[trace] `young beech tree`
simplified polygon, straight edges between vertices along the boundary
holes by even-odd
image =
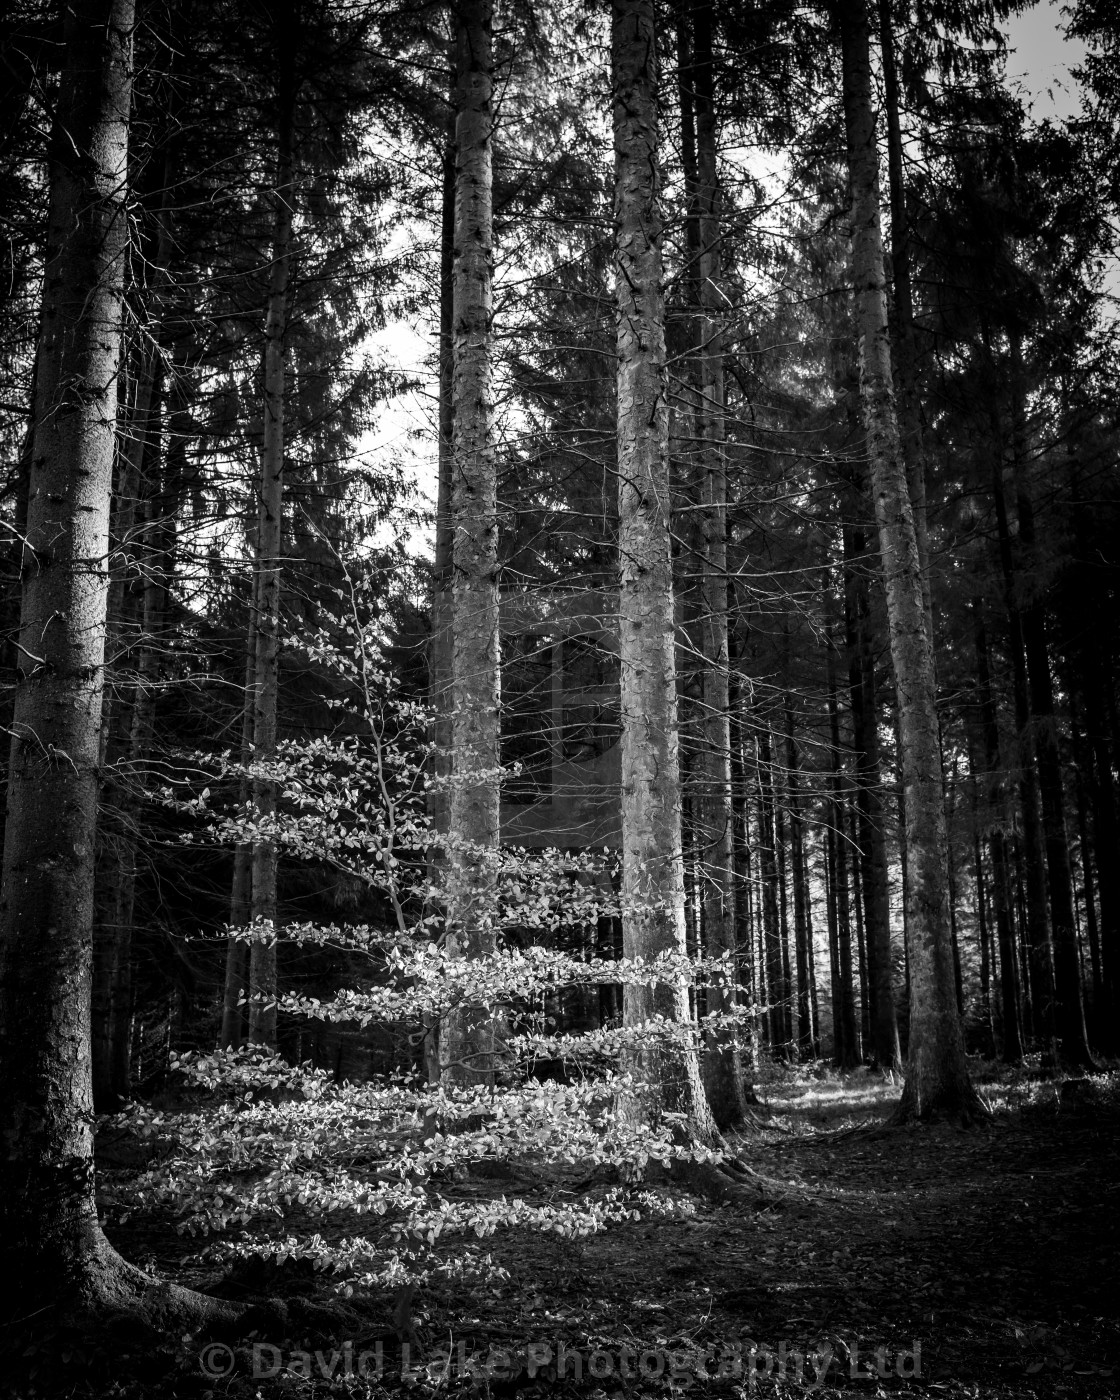
[[[210,1303],[181,1290],[161,1289],[115,1254],[100,1230],[94,1198],[90,1026],[94,854],[107,593],[108,532],[128,221],[126,207],[133,0],[80,0],[66,10],[64,61],[50,145],[50,206],[36,376],[35,426],[23,561],[23,592],[0,909],[0,1072],[4,1085],[0,1196],[10,1272],[31,1299],[74,1307],[157,1308],[197,1317]]]
[[[448,953],[468,958],[493,952],[495,944],[492,908],[499,840],[499,648],[496,461],[492,432],[491,368],[492,262],[492,0],[469,0],[459,9],[456,36],[456,170],[453,262],[452,495],[452,764],[446,890]],[[493,1081],[496,1021],[466,1009],[448,1018],[439,1036],[441,1072],[448,1082],[475,1083]]]
[[[621,702],[622,723],[621,758],[623,855],[622,900],[624,957],[643,959],[685,951],[684,897],[675,656],[675,626],[669,520],[668,419],[661,247],[655,21],[652,0],[615,0],[612,9],[612,59],[615,178],[614,210],[616,263]],[[701,1140],[713,1136],[714,1127],[700,1078],[698,1056],[684,1041],[650,1042],[634,1052],[631,1068],[640,1086],[633,1110],[641,1117],[662,1106],[685,1115],[689,1133]],[[689,1021],[688,989],[680,984],[626,985],[623,999],[624,1025],[636,1028],[659,1016],[671,1024]]]
[[[852,265],[859,343],[860,389],[885,586],[891,656],[896,687],[906,831],[907,903],[911,999],[910,1044],[903,1096],[896,1115],[899,1120],[945,1116],[967,1120],[980,1106],[968,1075],[956,996],[949,910],[948,857],[931,634],[923,591],[921,560],[896,419],[887,316],[874,111],[872,104],[869,23],[865,0],[838,0],[852,223]]]

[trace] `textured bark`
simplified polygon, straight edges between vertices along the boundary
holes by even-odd
[[[18,1278],[23,1315],[47,1308],[204,1315],[206,1300],[155,1284],[118,1257],[100,1233],[94,1195],[90,1021],[94,856],[107,594],[107,550],[121,334],[121,303],[128,232],[125,206],[133,12],[130,0],[86,0],[66,12],[64,60],[51,138],[49,223],[39,339],[17,678],[0,908],[0,1070],[4,1086],[0,1132],[0,1223],[7,1277]]]
[[[131,70],[132,5],[120,1],[80,6],[67,17],[67,51],[52,139],[49,228],[39,345],[17,678],[0,911],[2,930],[3,1198],[7,1240],[36,1268],[56,1266],[65,1282],[78,1284],[102,1246],[93,1195],[90,1011],[94,863],[108,582],[107,562],[124,268],[128,237],[125,197]]]
[[[279,56],[277,154],[269,292],[264,335],[264,413],[255,555],[252,709],[252,753],[255,763],[269,763],[275,756],[278,732],[284,477],[286,364],[285,340],[292,258],[293,131],[295,97],[294,52],[298,35],[277,18]],[[278,850],[274,841],[266,837],[253,843],[250,920],[264,931],[249,946],[248,1040],[275,1049],[277,1025]],[[259,820],[266,825],[276,816],[279,791],[275,781],[254,777],[250,797]],[[292,16],[286,6],[278,14]]]
[[[886,122],[889,190],[891,218],[891,262],[895,325],[894,348],[896,377],[898,389],[898,419],[922,578],[923,594],[928,626],[932,627],[928,521],[925,484],[926,470],[924,437],[918,390],[918,367],[910,258],[910,229],[905,180],[900,111],[901,107],[890,0],[878,0],[879,26]]]
[[[852,262],[860,356],[860,388],[885,585],[892,664],[897,694],[902,778],[905,798],[908,923],[911,1006],[908,1063],[899,1119],[944,1116],[966,1119],[977,1113],[979,1101],[969,1079],[956,1003],[948,902],[948,860],[933,659],[916,529],[896,420],[884,278],[875,123],[872,104],[869,29],[865,0],[840,0],[836,10],[840,21],[852,228]]]
[[[454,348],[453,320],[456,168],[453,89],[450,102],[452,114],[444,154],[441,223],[438,440],[437,495],[432,586],[431,632],[428,649],[428,690],[431,713],[432,781],[428,794],[427,815],[438,842],[430,849],[429,872],[434,887],[439,885],[445,868],[445,849],[441,843],[449,828],[452,739],[452,667],[453,535],[452,524],[454,399],[453,394]],[[425,1020],[422,1055],[427,1079],[433,1084],[440,1079],[439,1020],[433,1016]]]
[[[846,607],[849,630],[849,678],[857,784],[858,849],[863,897],[869,989],[868,1025],[870,1045],[876,1065],[885,1072],[900,1072],[902,1065],[894,996],[888,874],[885,841],[885,817],[879,759],[877,693],[869,589],[865,563],[861,563],[868,542],[861,528],[845,530],[845,551],[851,562],[846,590]]]
[[[698,762],[702,876],[702,925],[707,956],[736,955],[736,932],[731,755],[727,551],[727,466],[725,450],[725,393],[721,319],[720,205],[713,75],[711,5],[699,5],[693,16],[698,226],[699,243],[700,373],[699,429],[702,540],[701,591],[704,665],[702,675],[703,730]],[[741,1057],[732,1037],[713,1037],[705,1063],[705,1085],[715,1121],[721,1128],[741,1120],[746,1112]],[[731,1011],[739,999],[734,984],[709,990],[707,1007],[714,1011]]]
[[[614,217],[616,270],[620,601],[622,830],[623,850],[622,906],[625,956],[644,959],[685,949],[673,587],[669,526],[668,433],[661,250],[655,24],[652,0],[615,0],[612,9],[612,73],[615,173]],[[689,1048],[650,1045],[635,1053],[631,1069],[640,1087],[631,1112],[655,1117],[664,1109],[685,1114],[686,1135],[710,1139],[714,1127],[700,1080],[698,1056]],[[676,984],[624,988],[624,1023],[638,1027],[657,1014],[677,1024],[689,1022],[688,990]]]
[[[496,470],[493,430],[491,347],[492,289],[492,7],[489,0],[472,0],[459,9],[456,39],[456,166],[453,271],[453,401],[451,522],[453,534],[452,637],[452,773],[447,850],[447,947],[452,956],[478,957],[495,949],[494,900],[499,833],[499,645]],[[501,1025],[484,1010],[474,1008],[453,1011],[440,1029],[440,1066],[445,1081],[464,1084],[492,1082],[501,1040]]]

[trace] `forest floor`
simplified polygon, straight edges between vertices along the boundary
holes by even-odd
[[[970,1132],[942,1126],[879,1130],[899,1089],[865,1072],[774,1071],[757,1124],[737,1141],[740,1154],[770,1183],[754,1208],[690,1201],[684,1211],[645,1218],[575,1242],[513,1230],[486,1242],[507,1276],[485,1284],[446,1284],[416,1296],[411,1346],[380,1338],[384,1316],[333,1333],[329,1325],[295,1328],[292,1335],[260,1334],[208,1349],[185,1338],[107,1367],[95,1356],[81,1375],[48,1366],[21,1394],[188,1396],[206,1400],[338,1395],[660,1397],[687,1393],[733,1397],[920,1395],[942,1399],[1120,1395],[1120,1085],[1116,1075],[1062,1084],[1019,1076],[978,1076],[993,1115]],[[166,1222],[136,1217],[113,1237],[123,1252],[172,1278],[197,1284],[197,1275],[175,1264],[188,1251]],[[461,1181],[448,1195],[532,1194],[531,1183],[506,1179]],[[329,1301],[323,1278],[296,1270],[267,1289]]]

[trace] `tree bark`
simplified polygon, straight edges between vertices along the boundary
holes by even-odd
[[[621,703],[621,743],[624,954],[631,959],[685,951],[674,601],[669,523],[668,420],[662,279],[656,40],[653,0],[614,0],[612,7],[612,73],[615,170],[614,218],[616,259]],[[639,1087],[629,1112],[655,1120],[664,1109],[684,1114],[684,1135],[710,1140],[715,1129],[702,1087],[697,1053],[685,1041],[646,1045],[634,1052],[630,1068]],[[624,1025],[639,1028],[658,1015],[679,1026],[689,1023],[688,989],[676,983],[624,988]]]
[[[869,1030],[875,1064],[885,1073],[900,1073],[902,1066],[894,994],[888,875],[878,736],[878,706],[869,589],[863,558],[868,542],[861,528],[845,530],[846,555],[851,551],[846,600],[849,623],[849,680],[853,725],[853,745],[856,759],[858,843],[866,933],[866,955],[870,987]]]
[[[693,14],[693,60],[699,245],[700,361],[699,414],[702,554],[701,567],[703,731],[698,763],[700,787],[699,811],[703,858],[702,917],[706,953],[710,957],[729,956],[733,968],[737,951],[732,806],[727,546],[727,466],[725,452],[725,396],[721,317],[720,205],[713,72],[711,4],[704,3]],[[722,1128],[744,1119],[746,1105],[737,1035],[711,1037],[705,1064],[705,1085],[715,1121]],[[708,1004],[711,1011],[730,1012],[737,1003],[737,975],[729,986],[709,989]]]
[[[98,1224],[94,1192],[90,1020],[94,859],[108,577],[107,558],[124,272],[128,242],[126,203],[133,11],[131,0],[83,0],[66,11],[64,56],[49,150],[49,217],[38,352],[19,646],[0,908],[0,1075],[4,1084],[0,1128],[0,1226],[7,1277],[18,1279],[24,1316],[43,1310],[201,1313],[204,1301],[177,1289],[160,1289],[111,1250]]]
[[[492,187],[492,5],[489,0],[470,0],[458,10],[456,37],[456,160],[453,271],[453,401],[451,522],[453,535],[451,722],[452,768],[447,849],[447,949],[452,956],[471,958],[492,953],[496,946],[494,907],[499,836],[499,660],[497,480],[493,428],[491,345],[493,250]],[[440,1067],[445,1083],[492,1084],[502,1040],[500,1022],[484,1008],[464,1008],[451,1011],[440,1030]]]
[[[915,524],[896,418],[887,318],[868,23],[866,0],[838,0],[843,66],[844,105],[852,215],[852,263],[860,353],[860,388],[885,585],[891,655],[897,693],[902,777],[905,794],[911,1003],[909,1049],[905,1086],[897,1113],[898,1121],[946,1116],[964,1120],[976,1115],[980,1104],[968,1076],[961,1025],[956,1006],[949,916],[947,846],[932,646]]]
[[[277,152],[270,279],[264,343],[264,408],[255,565],[252,708],[252,751],[254,764],[268,764],[275,759],[278,731],[284,481],[286,361],[285,340],[291,270],[294,184],[294,111],[296,96],[294,54],[297,38],[287,23],[277,23],[277,49],[279,54]],[[250,912],[255,931],[249,958],[248,1041],[275,1049],[277,1024],[278,853],[275,841],[266,835],[253,843]],[[270,778],[254,775],[250,796],[257,819],[266,826],[276,818],[280,786]],[[283,5],[279,14],[294,18],[294,11]]]
[[[890,0],[878,0],[879,24],[887,140],[887,163],[891,218],[891,261],[895,324],[894,344],[898,390],[898,413],[901,444],[913,514],[927,620],[932,636],[932,621],[925,448],[918,389],[918,366],[910,257],[910,227],[904,171],[900,88],[898,78]]]

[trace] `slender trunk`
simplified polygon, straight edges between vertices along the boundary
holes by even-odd
[[[453,318],[455,229],[456,159],[453,83],[449,129],[443,156],[440,277],[438,468],[437,501],[432,586],[432,622],[428,656],[428,691],[431,710],[432,780],[428,795],[428,817],[438,842],[431,850],[428,871],[435,887],[444,878],[446,862],[443,844],[449,830],[450,786],[452,763],[452,716],[451,701],[453,644],[452,629],[454,537],[452,527],[454,388],[454,322]],[[425,1020],[423,1047],[425,1073],[430,1084],[440,1079],[439,1020],[433,1016]]]
[[[976,813],[975,776],[971,783],[973,798],[973,867],[978,929],[977,933],[980,956],[981,1016],[984,1034],[983,1053],[987,1056],[994,1056],[996,1043],[992,989],[992,954],[990,932],[988,900]]]
[[[1078,838],[1084,898],[1086,932],[1089,946],[1092,983],[1092,991],[1090,1020],[1093,1044],[1103,1044],[1103,1027],[1101,1011],[1105,1002],[1096,901],[1094,897],[1094,870],[1089,834],[1087,785],[1092,766],[1083,739],[1075,735],[1075,750],[1077,754],[1076,795]]]
[[[492,181],[492,0],[469,0],[458,12],[456,35],[456,162],[453,270],[453,399],[451,524],[453,535],[451,734],[452,770],[447,848],[447,949],[453,957],[476,958],[493,953],[497,944],[494,907],[499,843],[500,687],[499,656],[497,476],[493,426],[491,339],[493,252]],[[440,1067],[445,1083],[493,1084],[496,1064],[502,1053],[502,1026],[486,1007],[452,1009],[440,1030]]]
[[[833,946],[834,981],[833,990],[834,1056],[837,1067],[846,1070],[853,1069],[859,1061],[851,953],[850,899],[847,866],[847,825],[844,807],[842,756],[835,673],[834,648],[828,644],[828,704],[831,757],[829,819],[830,942]]]
[[[915,523],[897,425],[886,310],[874,113],[872,104],[870,50],[866,0],[839,0],[849,177],[852,206],[852,259],[860,353],[860,389],[884,575],[891,654],[898,701],[901,766],[906,809],[911,1010],[907,1075],[897,1118],[947,1116],[965,1119],[977,1113],[979,1102],[968,1076],[961,1025],[956,1008],[948,905],[947,845],[932,646]]]
[[[254,764],[268,764],[275,759],[278,729],[285,426],[286,356],[285,340],[292,255],[294,179],[293,123],[296,94],[293,64],[295,35],[280,35],[279,119],[270,280],[264,344],[264,408],[255,565],[255,627],[252,688],[252,748]],[[275,841],[266,836],[253,844],[250,919],[255,929],[249,960],[248,1040],[273,1049],[276,1045],[277,1018],[278,852]],[[254,775],[250,796],[259,821],[266,827],[276,816],[280,786],[269,777]]]
[[[868,966],[870,1047],[875,1064],[886,1073],[900,1072],[902,1067],[893,985],[888,869],[885,842],[885,819],[879,758],[877,689],[875,682],[874,639],[871,634],[871,609],[866,564],[861,565],[869,541],[860,528],[845,530],[845,551],[851,560],[845,597],[849,631],[849,677],[857,783],[858,847],[866,929],[866,958]]]
[[[250,976],[251,946],[244,938],[233,935],[227,939],[223,989],[223,1002],[220,1041],[222,1048],[236,1049],[242,1046],[245,1039]],[[235,930],[244,930],[251,924],[252,916],[253,846],[243,842],[234,849],[230,899],[230,927]],[[256,647],[255,611],[250,607],[247,628],[244,697],[242,711],[241,762],[247,769],[252,759],[253,711],[253,682]],[[239,786],[239,803],[243,808],[250,799],[251,789],[248,777],[243,777]]]
[[[753,924],[752,869],[750,842],[750,820],[744,747],[745,741],[741,687],[735,685],[732,699],[732,787],[734,876],[735,880],[735,935],[739,972],[740,998],[745,997],[749,1006],[756,1008],[760,1002],[757,971],[753,954]],[[745,1076],[743,1091],[745,1100],[749,1103],[757,1101],[752,1085],[758,1071],[758,1022],[756,1013],[751,1016],[745,1033],[747,1040],[744,1068]]]
[[[759,795],[759,872],[761,884],[762,922],[768,990],[768,1013],[769,1041],[772,1052],[778,1055],[785,1054],[783,1013],[786,997],[779,917],[779,882],[777,856],[772,752],[769,727],[760,719],[758,728],[757,753]]]
[[[800,761],[795,735],[792,705],[787,694],[785,705],[786,733],[787,797],[789,809],[791,871],[794,914],[794,938],[797,985],[797,1042],[799,1058],[807,1060],[813,1057],[815,1035],[810,977],[811,959],[811,916],[806,866],[804,821],[800,793]]]
[[[456,159],[454,126],[447,139],[443,158],[440,279],[438,476],[433,577],[432,629],[429,645],[429,697],[433,711],[432,740],[435,747],[433,782],[429,799],[429,813],[434,831],[442,835],[447,831],[451,753],[451,723],[450,700],[452,639],[451,620],[454,539],[451,516],[453,485],[453,419],[454,324],[453,317],[455,232]]]
[[[652,0],[614,0],[612,11],[612,73],[615,168],[615,238],[618,345],[618,433],[622,804],[624,949],[627,957],[643,959],[684,950],[683,892],[673,590],[669,527],[668,434],[660,216],[655,25]],[[656,1118],[664,1108],[684,1114],[685,1135],[710,1139],[714,1127],[701,1084],[698,1057],[684,1044],[660,1046],[650,1042],[635,1053],[631,1068],[640,1087],[634,1113]],[[626,986],[623,1017],[627,1026],[642,1026],[657,1014],[676,1024],[688,1022],[688,996],[683,985]]]
[[[894,352],[898,400],[898,422],[922,577],[923,594],[928,625],[932,628],[928,520],[925,484],[925,448],[918,390],[918,369],[910,256],[911,237],[904,171],[900,86],[898,78],[890,0],[878,0],[878,10],[887,139],[887,161],[891,219],[891,261],[895,321]]]
[[[1009,866],[1008,843],[1003,817],[1005,805],[997,714],[992,688],[987,636],[981,612],[977,606],[974,638],[988,801],[993,810],[989,825],[988,843],[992,869],[992,892],[999,952],[1002,1017],[1002,1055],[1007,1062],[1019,1062],[1024,1052],[1020,984]]]
[[[699,757],[700,798],[699,811],[703,855],[702,916],[707,956],[733,958],[736,951],[731,758],[727,547],[727,465],[725,455],[725,401],[723,351],[720,333],[721,301],[720,216],[710,3],[694,10],[694,104],[696,132],[700,326],[700,392],[697,419],[700,442],[701,591],[703,664],[702,681],[703,731]],[[714,1038],[705,1063],[705,1086],[717,1126],[724,1127],[743,1119],[746,1105],[736,1036]],[[709,991],[708,1004],[712,1011],[731,1011],[738,998],[734,985]]]

